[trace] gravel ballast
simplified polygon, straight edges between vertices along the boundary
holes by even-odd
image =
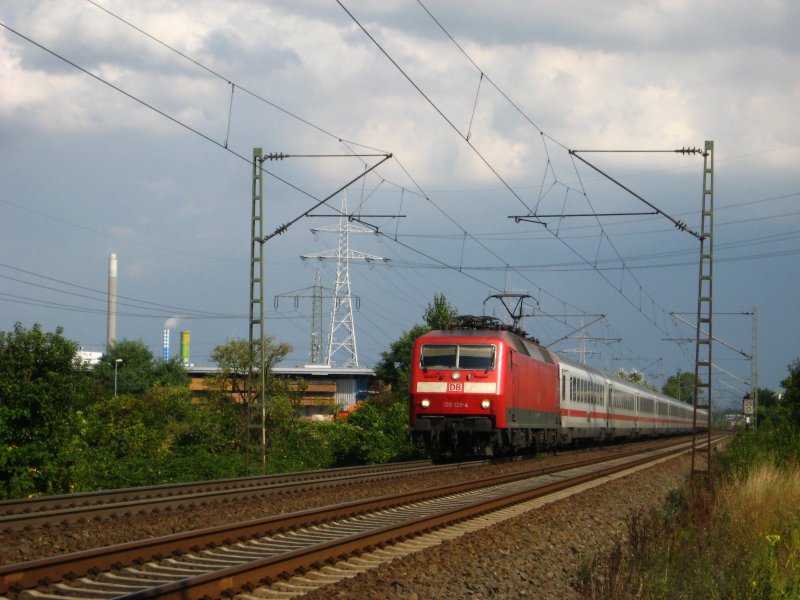
[[[685,482],[689,469],[688,458],[678,458],[541,507],[507,521],[411,555],[306,595],[310,599],[351,598],[453,599],[460,598],[579,598],[572,586],[579,565],[610,549],[625,534],[625,519],[631,513],[661,506],[667,493]],[[14,534],[0,534],[0,563],[6,564],[111,544],[217,525],[414,489],[429,488],[456,481],[481,477],[490,469],[494,473],[525,468],[523,461],[404,479],[222,504],[218,503],[183,511],[131,516],[98,523],[70,524]],[[574,460],[574,455],[565,454],[537,459],[537,467]],[[613,454],[619,450],[596,450]]]
[[[460,538],[392,562],[378,568],[305,595],[305,600],[326,600],[347,598],[420,600],[425,599],[505,598],[560,599],[581,598],[573,586],[580,564],[609,552],[617,540],[624,540],[626,517],[635,512],[661,507],[668,492],[684,484],[689,472],[689,459],[684,457],[624,477],[547,505],[489,528],[467,534]]]

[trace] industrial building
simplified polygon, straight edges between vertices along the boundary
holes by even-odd
[[[372,369],[355,367],[339,368],[322,365],[307,365],[300,367],[276,367],[272,369],[273,377],[285,380],[290,391],[298,391],[303,384],[303,395],[300,401],[301,409],[301,417],[311,419],[331,419],[337,412],[345,410],[371,395],[380,391],[378,381]],[[201,395],[206,391],[205,379],[207,375],[221,372],[219,367],[203,367],[190,365],[185,368],[190,376],[190,387],[193,394]]]

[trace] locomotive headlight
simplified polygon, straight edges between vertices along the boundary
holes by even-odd
[[[488,410],[491,406],[491,401],[487,399],[485,399],[481,401],[481,408]]]
[[[420,406],[424,409],[426,409],[430,407],[430,400],[428,399],[422,399],[420,403]]]
[[[461,377],[461,373],[457,371],[452,373],[451,378],[454,380],[459,380]]]

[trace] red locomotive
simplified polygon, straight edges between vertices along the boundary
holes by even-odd
[[[429,331],[416,340],[413,348],[410,389],[410,422],[413,435],[423,439],[429,451],[435,456],[454,455],[498,456],[578,441],[641,437],[691,432],[693,416],[690,405],[571,360],[556,355],[515,328],[504,325],[495,317],[459,317],[453,329]]]

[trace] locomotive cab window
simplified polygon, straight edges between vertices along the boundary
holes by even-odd
[[[457,345],[435,344],[426,344],[422,346],[420,357],[420,365],[422,369],[456,369],[479,370],[490,370],[494,369],[496,349],[494,345]]]
[[[490,370],[494,368],[495,351],[495,347],[490,345],[463,345],[459,347],[458,366],[463,369],[484,370]]]
[[[451,369],[456,367],[457,346],[453,345],[423,345],[420,356],[421,368],[426,369]]]

